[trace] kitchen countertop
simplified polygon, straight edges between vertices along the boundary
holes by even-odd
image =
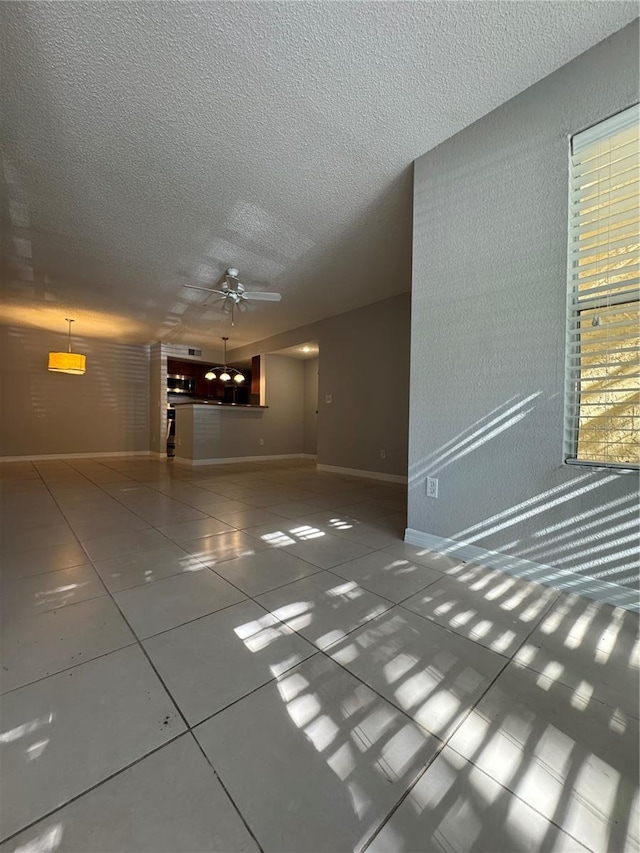
[[[268,406],[234,403],[223,403],[218,401],[208,400],[189,400],[187,401],[177,401],[173,403],[174,407],[201,405],[220,408],[249,409],[266,409]]]

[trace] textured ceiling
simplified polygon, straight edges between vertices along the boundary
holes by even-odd
[[[174,2],[0,3],[4,61],[2,79],[4,100],[2,218],[6,236],[3,269],[5,322],[65,331],[64,316],[76,317],[75,333],[139,342],[158,340],[206,346],[227,332],[237,346],[410,289],[412,160],[633,19],[637,13],[636,2],[323,2],[315,3]],[[241,315],[231,331],[229,317],[184,283],[213,283],[228,265],[237,266],[247,288],[282,291],[282,303],[265,303]]]

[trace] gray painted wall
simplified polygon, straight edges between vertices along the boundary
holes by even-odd
[[[183,404],[178,404],[176,408],[176,441],[175,454],[176,460],[197,461],[266,455],[264,447],[259,447],[259,438],[264,431],[264,420],[267,410],[259,409],[234,409],[230,407]]]
[[[239,360],[258,353],[270,352],[312,340],[318,341],[320,349],[319,400],[317,447],[318,462],[322,464],[403,476],[407,474],[408,403],[409,393],[410,297],[407,293],[317,322],[232,351],[229,360]],[[326,395],[332,395],[331,405],[325,402]],[[386,460],[379,457],[383,448],[386,452]]]
[[[162,455],[166,454],[167,422],[167,358],[164,344],[157,342],[150,347],[150,379],[149,416],[150,420],[149,445],[151,451]]]
[[[303,416],[304,406],[304,365],[301,360],[281,355],[267,355],[263,358],[261,369],[265,372],[266,394],[265,403],[269,408],[264,412],[263,429],[264,446],[256,447],[255,454],[264,453],[268,455],[302,453],[304,424]]]
[[[279,355],[265,355],[262,364],[266,380],[266,409],[247,409],[200,405],[176,405],[176,458],[195,460],[299,454],[303,453],[304,411],[304,364],[301,360]]]
[[[417,160],[415,165],[411,367],[409,528],[627,585],[637,583],[637,476],[563,466],[562,450],[569,136],[638,101],[638,26],[637,21]],[[438,476],[440,496],[436,501],[425,497],[425,475]]]
[[[324,464],[406,476],[407,468],[408,397],[409,385],[409,294],[330,318],[319,339],[321,366],[319,380],[318,462]],[[326,394],[332,395],[332,404],[326,404]],[[386,459],[381,459],[380,450],[386,450]]]
[[[315,456],[317,452],[318,408],[319,358],[304,360],[304,401],[303,424],[303,438],[304,452]]]
[[[67,350],[67,335],[34,329],[0,326],[0,456],[7,456],[144,451],[149,450],[149,380],[150,366],[149,347],[124,345],[90,338],[72,337],[73,349],[87,355],[87,371],[81,376],[52,373],[47,370],[48,352]]]

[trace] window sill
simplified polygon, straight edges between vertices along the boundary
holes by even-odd
[[[627,465],[620,463],[607,463],[592,461],[572,459],[564,459],[563,466],[574,467],[588,468],[593,470],[597,470],[613,472],[621,474],[637,474],[640,470],[640,466],[631,464]]]

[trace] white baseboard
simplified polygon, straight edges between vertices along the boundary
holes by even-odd
[[[350,476],[384,481],[388,482],[405,484],[409,481],[406,476],[356,469],[321,464],[317,464],[317,470],[322,471]]]
[[[19,456],[4,456],[0,457],[0,463],[5,462],[20,462],[73,459],[104,458],[144,456],[148,456],[152,453],[147,450],[143,451],[124,451],[102,452],[59,454],[29,455]]]
[[[296,454],[287,454],[237,457],[217,458],[199,459],[193,460],[177,456],[173,457],[174,463],[185,466],[192,467],[207,465],[216,465],[251,462],[264,462],[295,459],[302,459],[306,458],[311,459],[316,458],[309,454],[298,453]]]
[[[637,590],[570,571],[489,550],[473,545],[407,528],[405,532],[405,542],[466,562],[472,562],[487,566],[541,584],[634,611],[640,611],[640,602]]]

